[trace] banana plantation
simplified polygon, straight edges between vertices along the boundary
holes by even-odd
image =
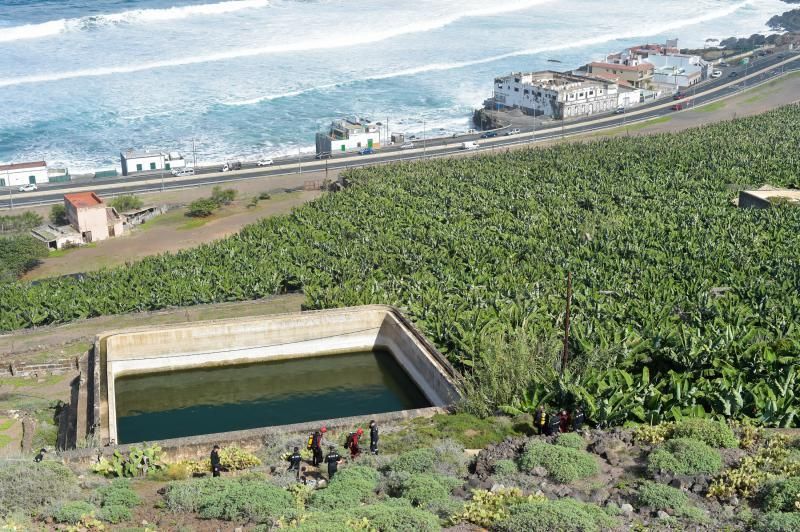
[[[800,186],[800,105],[680,133],[637,138],[622,138],[481,156],[391,165],[351,171],[347,176],[353,186],[295,210],[291,215],[263,220],[226,239],[175,254],[151,257],[131,265],[87,275],[84,279],[51,279],[35,285],[16,283],[0,286],[0,329],[7,331],[104,315],[208,303],[251,299],[302,289],[308,309],[379,303],[400,306],[465,374],[476,376],[487,363],[481,346],[485,337],[511,340],[520,335],[534,339],[543,361],[525,389],[515,389],[510,397],[497,397],[477,385],[474,393],[486,393],[490,405],[513,411],[533,409],[541,401],[584,404],[589,417],[598,424],[671,420],[688,415],[731,416],[770,426],[797,426],[800,391],[797,360],[800,355],[800,209],[780,204],[766,210],[739,209],[731,203],[741,188],[763,185]],[[567,367],[559,368],[568,271],[573,279],[570,356]]]

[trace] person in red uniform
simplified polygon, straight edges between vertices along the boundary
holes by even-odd
[[[565,410],[561,410],[559,417],[559,432],[564,433],[569,432],[571,424],[571,419],[569,413]]]
[[[351,455],[351,459],[357,458],[360,454],[360,449],[359,445],[360,439],[364,432],[362,428],[358,428],[356,432],[349,434],[345,447],[349,449]]]

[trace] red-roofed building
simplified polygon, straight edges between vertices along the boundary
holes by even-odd
[[[47,165],[45,161],[34,161],[36,162],[14,163],[15,164],[0,165],[0,187],[7,186],[13,187],[28,184],[39,184],[49,182]]]
[[[67,217],[74,228],[80,233],[84,241],[88,243],[122,235],[123,231],[123,220],[113,207],[109,207],[93,192],[81,192],[64,195],[64,199]]]

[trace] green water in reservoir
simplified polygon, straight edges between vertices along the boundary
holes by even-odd
[[[364,415],[431,406],[426,398],[389,352],[378,351],[314,357],[253,364],[201,368],[121,377],[115,380],[118,436],[118,443],[138,442],[350,416]]]

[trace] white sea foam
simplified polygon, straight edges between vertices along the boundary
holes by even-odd
[[[595,45],[615,40],[620,40],[661,34],[685,27],[728,16],[753,3],[755,0],[746,0],[720,10],[695,17],[648,27],[643,27],[626,32],[601,35],[594,37],[534,48],[518,50],[483,58],[458,62],[433,63],[385,73],[366,76],[361,78],[346,80],[340,82],[310,87],[280,94],[270,95],[243,100],[222,102],[231,106],[253,105],[265,101],[296,96],[311,92],[344,86],[363,81],[380,80],[422,74],[430,72],[451,70],[495,62],[514,57],[525,56]]]
[[[262,8],[270,5],[270,0],[233,0],[224,2],[157,9],[140,9],[111,14],[106,14],[69,19],[62,19],[36,24],[26,25],[0,29],[0,42],[9,42],[26,39],[33,39],[57,35],[69,31],[77,31],[115,25],[159,22],[175,20],[200,15],[219,15],[247,9]]]
[[[327,33],[302,41],[271,46],[242,48],[199,56],[169,59],[145,63],[94,68],[0,79],[0,87],[23,84],[65,80],[84,77],[131,73],[155,69],[190,65],[244,58],[264,55],[350,47],[375,43],[408,34],[426,32],[442,28],[464,18],[478,17],[511,12],[528,8],[548,2],[553,0],[508,1],[503,7],[475,9],[428,20],[424,20],[386,30],[369,32],[352,32],[331,43],[331,36]]]

